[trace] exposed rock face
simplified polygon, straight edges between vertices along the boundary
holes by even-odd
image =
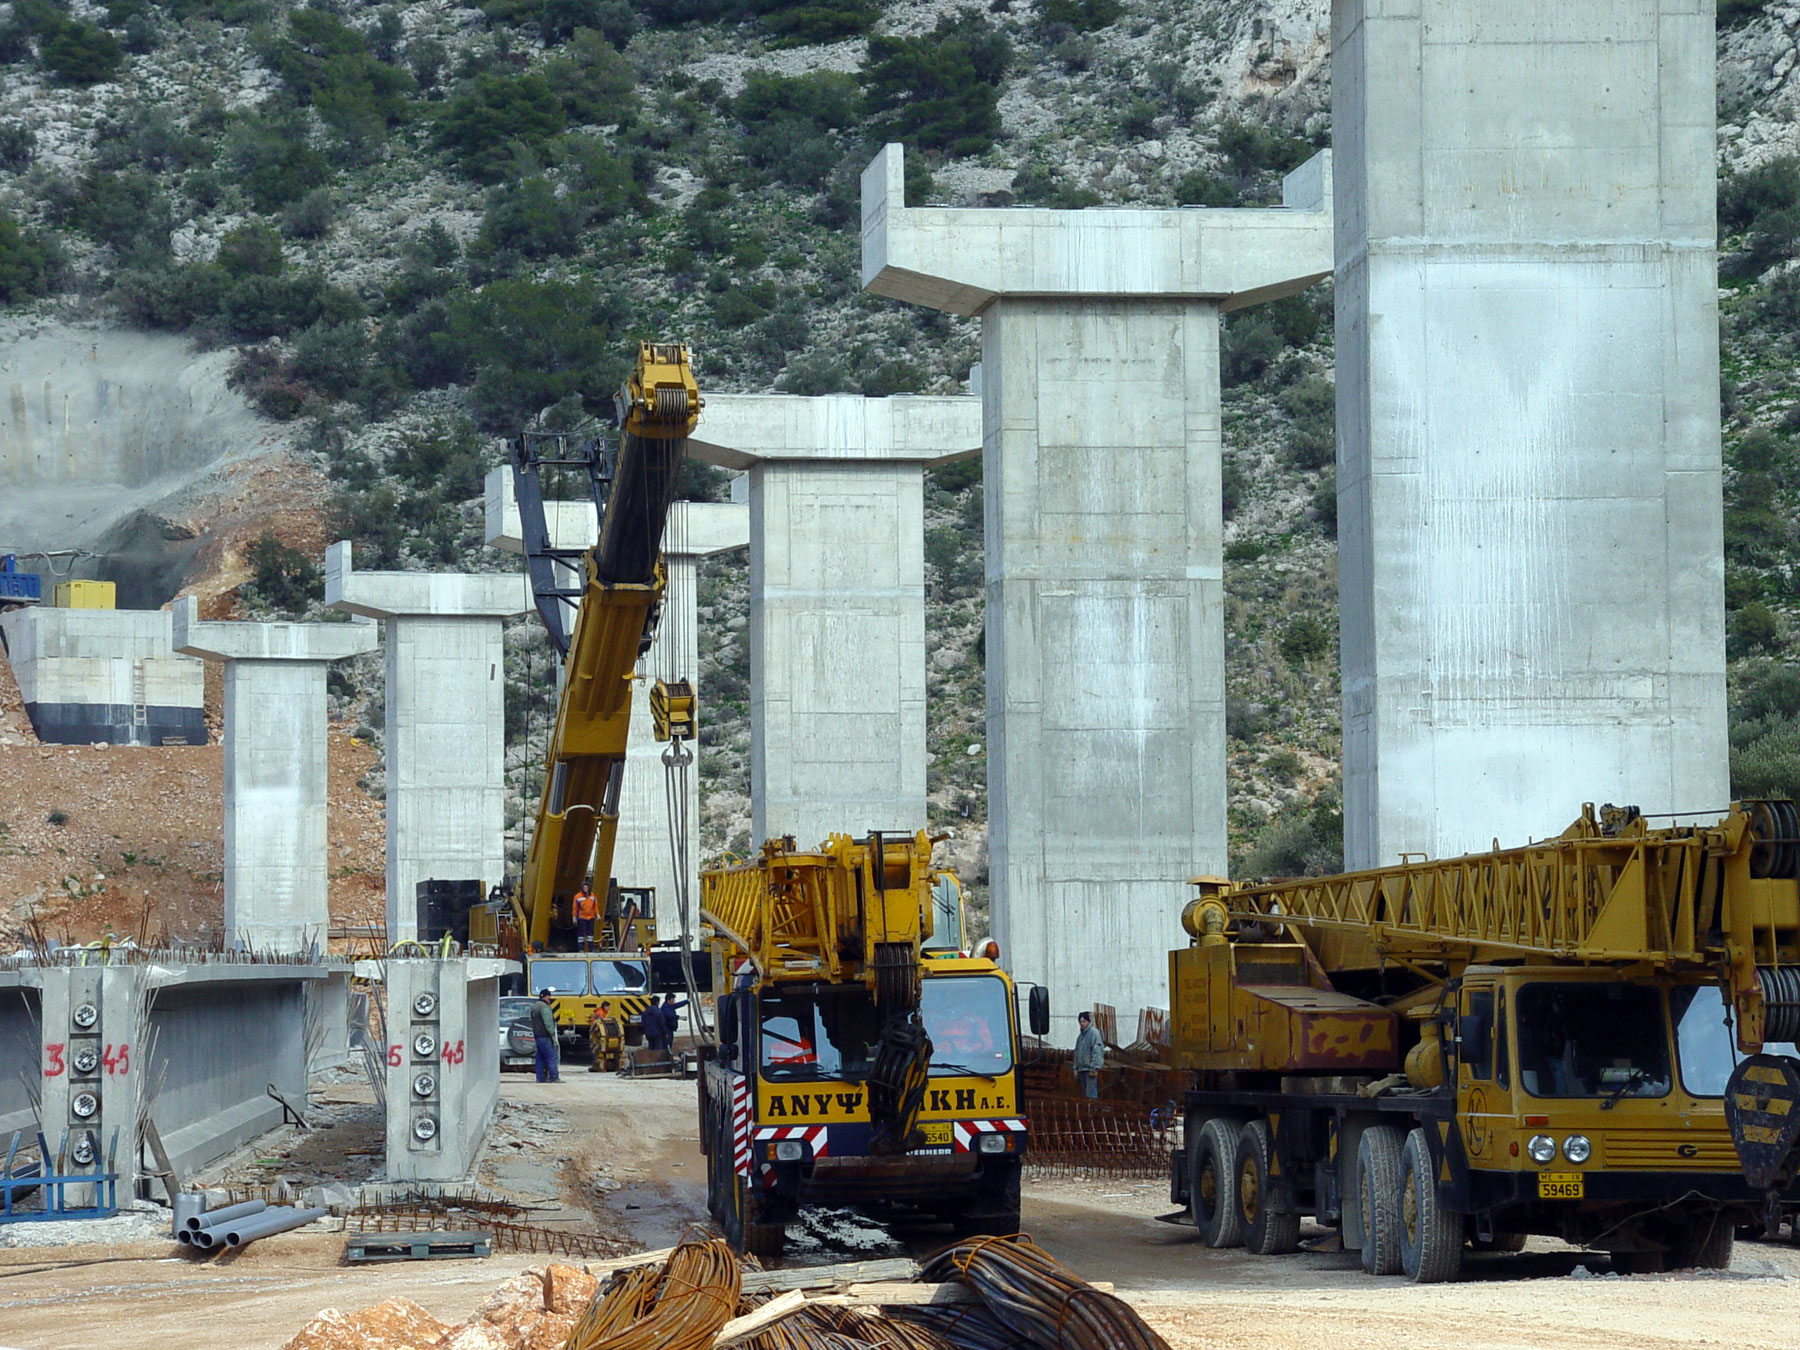
[[[501,1285],[462,1324],[444,1324],[409,1299],[394,1298],[351,1314],[326,1308],[289,1341],[283,1350],[560,1350],[599,1286],[597,1278],[576,1267],[556,1265],[528,1268]]]

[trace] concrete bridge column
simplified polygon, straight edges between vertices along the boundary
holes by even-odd
[[[379,634],[371,624],[199,622],[195,598],[178,598],[172,610],[174,651],[224,663],[224,899],[226,944],[273,953],[293,954],[325,949],[329,919],[327,873],[327,720],[325,674],[328,663],[374,649]]]
[[[350,541],[339,541],[326,552],[326,602],[335,608],[383,621],[386,647],[387,925],[390,943],[417,937],[416,888],[419,881],[479,879],[486,888],[504,879],[503,822],[504,676],[501,620],[531,609],[528,584],[522,575],[367,572],[353,571]]]
[[[979,453],[980,403],[971,397],[711,395],[688,447],[693,457],[748,472],[750,527],[751,786],[753,847],[768,837],[792,835],[801,847],[815,846],[833,832],[914,831],[926,825],[926,689],[923,532],[923,467]]]
[[[638,666],[640,685],[633,698],[620,819],[616,833],[613,872],[622,885],[656,887],[658,939],[671,940],[680,936],[661,745],[655,740],[647,693],[656,680],[688,679],[701,696],[697,724],[706,722],[707,709],[698,677],[697,565],[701,558],[743,547],[748,541],[748,510],[743,505],[678,501],[672,505],[662,542],[667,578],[662,614],[650,649]],[[500,465],[486,477],[486,543],[505,552],[523,554],[521,527],[511,469]],[[595,510],[590,502],[551,501],[544,504],[553,548],[590,547],[597,537]],[[697,772],[690,770],[688,778],[689,863],[688,894],[697,904],[699,787]]]
[[[1331,272],[1330,159],[1322,154],[1287,177],[1283,209],[916,209],[905,206],[902,147],[888,145],[862,175],[864,287],[876,293],[983,320],[990,881],[993,929],[1016,976],[1049,985],[1059,1022],[1072,1037],[1075,1012],[1099,1000],[1127,1009],[1167,1005],[1165,950],[1176,940],[1186,877],[1226,869],[1226,821],[1218,336],[1220,313],[1296,292]]]
[[[1662,0],[1416,0],[1408,5],[1335,0],[1333,75],[1338,172],[1336,330],[1346,863],[1355,868],[1394,863],[1402,850],[1444,857],[1558,833],[1587,801],[1635,804],[1648,813],[1719,810],[1729,802],[1724,666],[1715,198],[1715,6]]]

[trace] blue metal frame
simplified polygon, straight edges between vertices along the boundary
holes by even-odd
[[[71,1172],[67,1170],[68,1130],[64,1131],[54,1156],[55,1168],[47,1171],[52,1155],[43,1132],[36,1133],[39,1158],[29,1171],[15,1171],[14,1163],[22,1135],[18,1132],[13,1133],[0,1174],[0,1222],[102,1218],[118,1213],[116,1199],[118,1175],[115,1166],[119,1130],[114,1129],[104,1163],[97,1156],[92,1172]],[[67,1202],[67,1187],[81,1185],[94,1187],[95,1204],[71,1207]],[[42,1192],[41,1208],[21,1209],[17,1203],[34,1192]]]

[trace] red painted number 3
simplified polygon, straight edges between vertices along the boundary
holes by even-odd
[[[397,1043],[388,1045],[387,1062],[390,1067],[399,1067],[403,1061],[402,1047]]]
[[[60,1076],[65,1072],[64,1053],[64,1043],[46,1043],[44,1047],[46,1062],[43,1072],[44,1078],[54,1078]]]
[[[453,1043],[446,1042],[443,1047],[441,1057],[445,1064],[454,1066],[462,1063],[465,1058],[464,1042],[460,1040]]]
[[[122,1043],[116,1046],[108,1044],[103,1054],[103,1065],[108,1076],[129,1074],[129,1043]]]

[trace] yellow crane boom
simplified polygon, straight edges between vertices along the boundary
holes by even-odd
[[[618,395],[620,442],[597,540],[581,559],[584,578],[548,750],[545,779],[515,905],[515,917],[528,948],[546,942],[557,906],[565,906],[591,870],[602,892],[610,877],[629,727],[634,667],[654,634],[665,586],[660,544],[686,442],[696,424],[702,406],[686,349],[680,345],[643,343],[632,374]],[[660,713],[691,711],[691,692],[672,688],[656,701]]]

